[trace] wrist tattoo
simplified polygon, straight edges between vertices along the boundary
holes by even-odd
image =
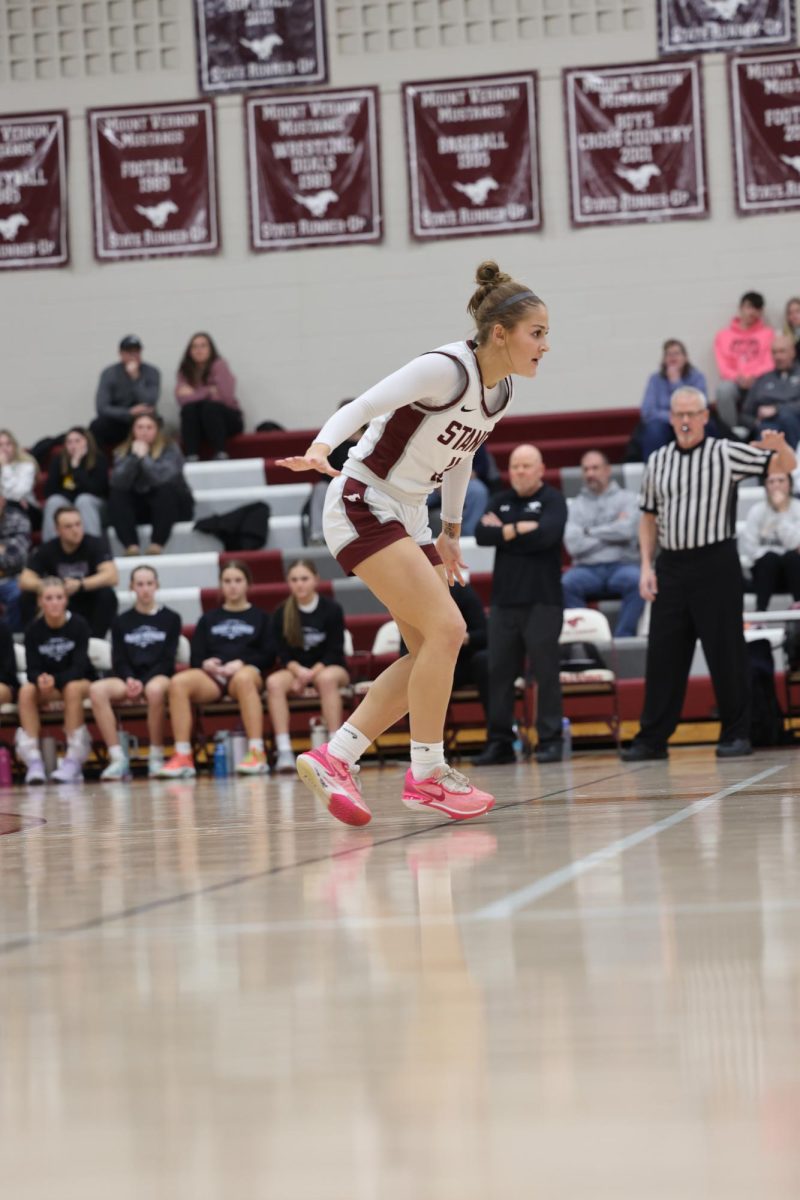
[[[442,522],[442,531],[445,536],[449,538],[456,539],[460,536],[460,523],[446,522]]]

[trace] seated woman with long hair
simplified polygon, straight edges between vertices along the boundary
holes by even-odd
[[[181,620],[176,612],[157,603],[158,575],[152,566],[142,563],[131,572],[130,586],[136,598],[133,607],[115,618],[111,628],[112,648],[112,675],[91,684],[90,697],[96,722],[109,751],[110,762],[101,775],[103,781],[131,778],[130,764],[121,746],[113,705],[129,701],[144,701],[147,705],[149,752],[148,774],[152,778],[158,775],[164,764],[164,733],[165,710],[170,678],[174,675],[176,654],[181,630]]]
[[[46,498],[43,513],[42,540],[47,541],[56,536],[55,515],[62,506],[74,507],[80,513],[85,532],[93,536],[100,536],[103,531],[103,512],[109,487],[107,458],[97,448],[93,435],[83,426],[73,426],[66,433],[61,451],[52,458],[45,488]]]
[[[191,519],[194,509],[193,497],[183,475],[184,460],[180,449],[164,432],[158,420],[154,416],[142,415],[134,420],[129,438],[118,448],[112,473],[109,506],[110,521],[128,556],[141,553],[137,538],[137,524],[149,523],[153,528],[147,554],[160,554],[168,541],[174,522]]]
[[[263,775],[267,770],[263,736],[263,674],[274,661],[274,648],[269,614],[251,604],[247,596],[252,577],[248,564],[232,559],[221,569],[220,580],[223,602],[221,606],[203,614],[196,626],[191,648],[191,669],[173,675],[169,688],[169,709],[176,751],[158,775],[162,778],[194,778],[196,771],[191,752],[192,705],[218,702],[227,693],[237,702],[248,741],[248,752],[236,769],[240,775]]]
[[[767,476],[765,483],[765,498],[750,508],[739,542],[740,555],[743,565],[750,568],[756,594],[756,603],[758,611],[766,611],[773,594],[790,593],[795,601],[800,600],[800,500],[792,496],[792,481],[789,475],[777,471]]]
[[[344,615],[340,604],[318,593],[319,575],[312,561],[300,558],[289,565],[285,576],[292,594],[276,612],[273,618],[278,657],[283,667],[267,677],[268,707],[277,747],[276,771],[289,773],[295,770],[295,757],[291,749],[289,699],[311,688],[319,694],[323,719],[328,730],[338,729],[342,722],[343,709],[340,688],[349,683],[344,654]]]
[[[41,723],[40,709],[55,701],[63,700],[67,755],[51,777],[58,782],[77,782],[83,779],[82,768],[90,749],[90,741],[84,718],[83,702],[88,696],[94,672],[89,659],[89,626],[83,618],[68,610],[68,598],[64,582],[60,578],[48,577],[43,580],[40,596],[40,614],[28,626],[25,636],[27,682],[21,686],[18,699],[19,723],[15,741],[18,756],[27,767],[26,783],[42,783],[47,779],[39,743]]]
[[[242,432],[243,422],[241,410],[235,395],[236,381],[225,359],[221,357],[210,335],[199,331],[191,338],[179,366],[175,391],[176,400],[180,408],[182,445],[189,461],[197,461],[201,440],[210,446],[215,459],[224,459],[228,457],[225,447],[227,438]]]

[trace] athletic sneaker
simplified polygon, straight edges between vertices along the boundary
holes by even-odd
[[[106,782],[111,781],[130,780],[132,776],[129,762],[127,758],[124,758],[110,761],[109,765],[101,773],[100,780]]]
[[[483,815],[493,807],[495,801],[493,796],[474,787],[465,776],[446,763],[435,768],[431,775],[422,780],[415,780],[411,768],[407,771],[402,799],[404,804],[412,810],[437,810],[457,821]]]
[[[159,777],[164,765],[164,761],[163,757],[152,756],[148,758],[148,778],[154,779]]]
[[[327,743],[298,756],[296,766],[299,777],[329,810],[332,816],[348,825],[361,826],[369,822],[372,814],[362,798],[358,778],[359,766],[352,767],[329,753]]]
[[[51,775],[51,779],[60,783],[70,783],[81,782],[83,779],[83,765],[81,761],[67,755],[62,761],[61,766],[56,769]]]
[[[158,778],[165,779],[194,778],[196,774],[193,758],[189,755],[174,753],[167,763],[162,766],[158,774]]]
[[[262,775],[267,773],[267,763],[264,751],[250,750],[235,768],[237,774],[244,775]]]
[[[296,757],[292,751],[283,750],[278,752],[274,768],[274,772],[278,774],[288,773],[294,773],[297,763]]]
[[[27,766],[25,781],[26,784],[37,784],[46,782],[46,774],[44,764],[42,758],[38,756],[31,758]]]

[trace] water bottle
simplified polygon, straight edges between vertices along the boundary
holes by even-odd
[[[328,740],[328,730],[324,722],[319,719],[312,719],[310,723],[310,743],[312,749],[318,748],[325,744]]]
[[[12,764],[11,755],[8,749],[4,746],[0,748],[0,787],[10,787],[13,785]]]
[[[517,761],[522,761],[523,757],[523,746],[520,731],[517,723],[514,723],[512,727],[513,735],[513,750]]]
[[[227,778],[229,773],[228,764],[228,751],[227,738],[224,733],[218,733],[215,738],[215,746],[213,758],[213,774],[215,778]]]
[[[562,759],[569,759],[572,755],[572,728],[569,718],[564,717],[562,721]]]

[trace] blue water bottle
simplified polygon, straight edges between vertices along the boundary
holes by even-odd
[[[225,733],[218,733],[215,738],[215,746],[213,758],[213,774],[215,778],[227,778],[229,773],[228,768],[228,754],[227,739]]]
[[[562,721],[562,758],[565,760],[571,758],[572,754],[572,728],[569,718],[564,717]]]

